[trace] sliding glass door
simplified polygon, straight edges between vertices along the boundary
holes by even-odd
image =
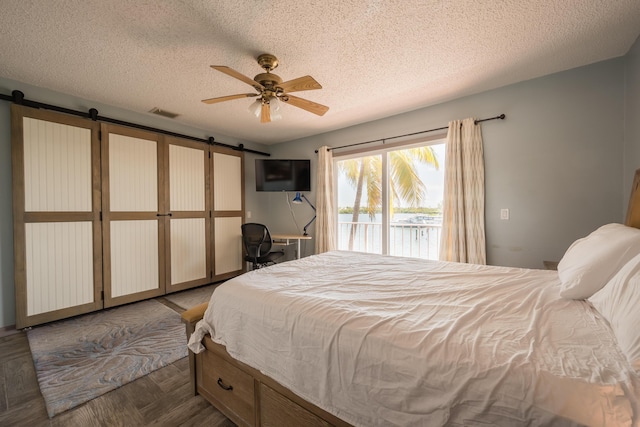
[[[338,178],[338,245],[339,249],[375,253],[385,253],[382,230],[383,216],[381,211],[382,201],[382,154],[374,155],[342,160],[337,162]]]
[[[441,140],[413,145],[344,155],[335,155],[337,180],[338,216],[338,249],[347,250],[431,259],[437,259],[441,232],[445,143]]]

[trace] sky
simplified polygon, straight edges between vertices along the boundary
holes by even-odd
[[[426,198],[423,207],[438,207],[443,201],[445,143],[432,145],[440,166],[439,170],[435,170],[433,166],[420,164],[418,166],[418,173],[421,179],[425,184],[427,189]],[[355,189],[348,184],[345,179],[339,176],[338,181],[338,207],[352,207],[355,196]],[[408,203],[402,202],[396,207],[407,207]],[[366,192],[363,196],[363,203],[366,199]]]

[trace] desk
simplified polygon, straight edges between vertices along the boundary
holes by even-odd
[[[300,259],[301,253],[301,240],[310,240],[313,238],[307,235],[287,234],[279,234],[271,234],[272,240],[277,241],[276,244],[278,243],[286,245],[292,244],[292,240],[297,240],[297,258]]]

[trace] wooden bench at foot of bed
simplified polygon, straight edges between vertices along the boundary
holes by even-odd
[[[191,382],[194,394],[200,394],[221,412],[239,426],[292,426],[296,425],[313,426],[349,426],[349,424],[299,397],[289,390],[257,370],[232,358],[223,346],[212,341],[208,335],[203,341],[206,350],[198,354],[189,351]],[[188,340],[196,324],[203,316],[207,306],[205,303],[185,311],[181,316],[186,326]]]

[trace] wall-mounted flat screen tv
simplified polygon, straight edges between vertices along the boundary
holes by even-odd
[[[310,191],[310,160],[289,160],[267,159],[255,159],[256,191],[287,192],[295,192]]]

